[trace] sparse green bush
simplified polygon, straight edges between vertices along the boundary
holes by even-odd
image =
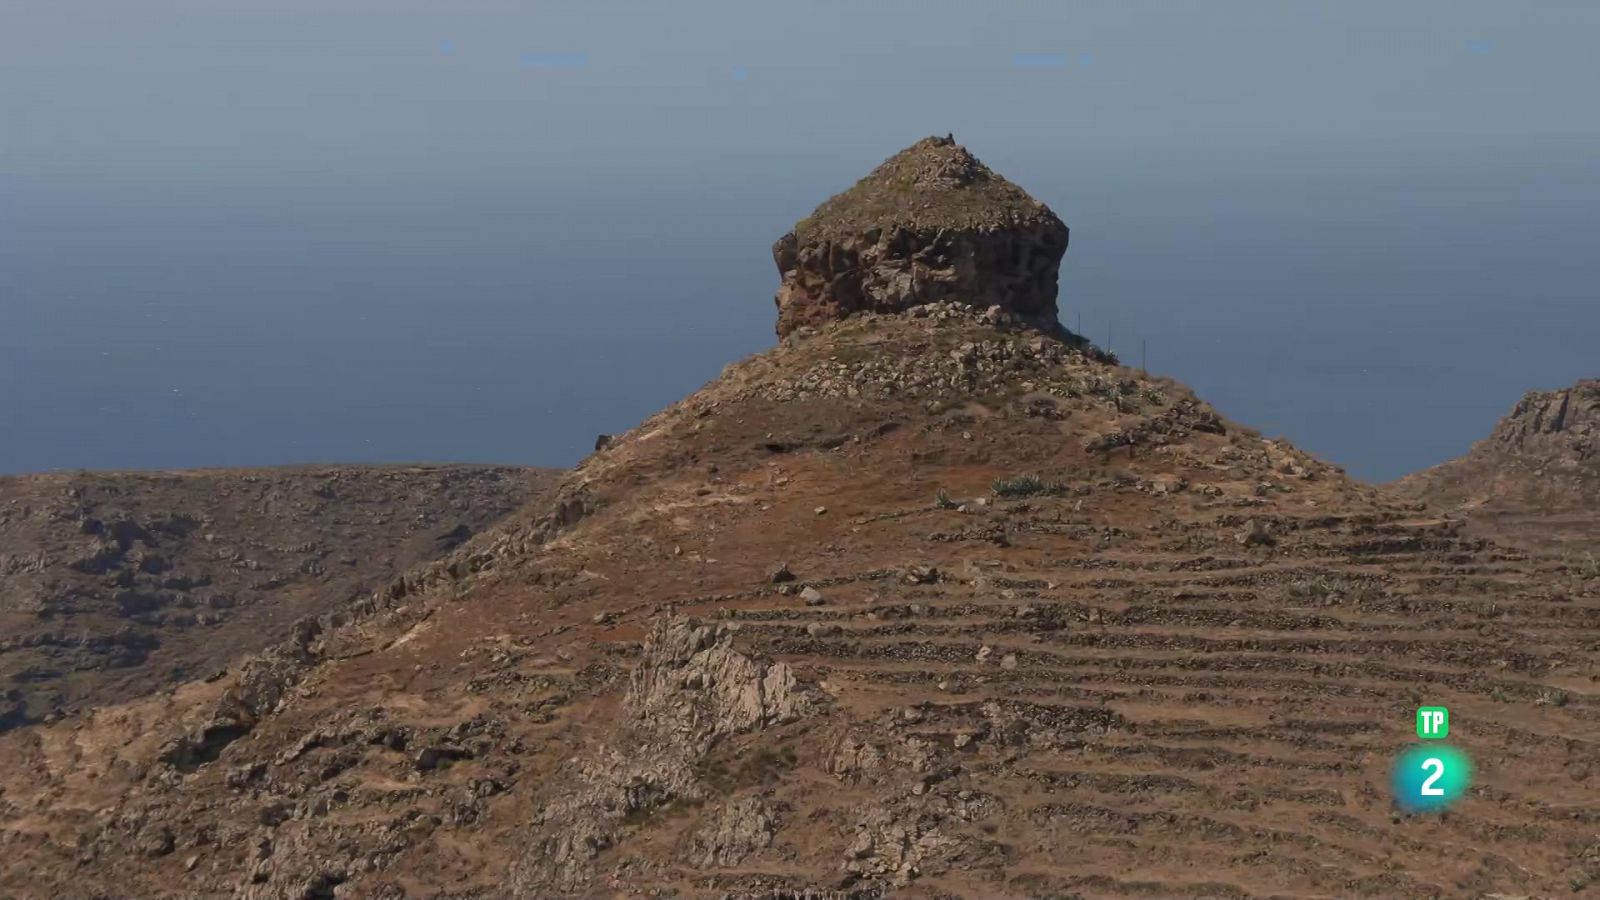
[[[1600,578],[1600,558],[1593,553],[1588,553],[1578,564],[1578,572],[1580,576],[1585,579],[1593,579]]]
[[[949,510],[958,508],[958,504],[950,498],[948,494],[943,488],[937,492],[934,504],[936,509]]]
[[[1003,498],[1014,498],[1063,493],[1065,489],[1063,485],[1053,482],[1046,482],[1034,474],[1021,474],[1008,479],[996,479],[991,487],[994,494]]]
[[[1043,491],[1043,482],[1038,476],[1031,474],[1021,474],[1008,479],[996,479],[992,484],[992,490],[997,496],[1006,497],[1019,497],[1032,496]]]
[[[1343,580],[1327,575],[1317,575],[1312,577],[1297,579],[1289,582],[1286,587],[1286,592],[1290,598],[1298,600],[1325,600],[1346,593],[1346,585]]]

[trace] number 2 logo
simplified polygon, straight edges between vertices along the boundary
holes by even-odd
[[[1426,771],[1433,772],[1421,785],[1419,793],[1423,796],[1444,796],[1444,790],[1433,785],[1444,775],[1445,766],[1441,758],[1431,757],[1423,761],[1421,767]]]
[[[1394,799],[1401,808],[1410,813],[1441,812],[1464,798],[1469,787],[1473,768],[1470,759],[1462,751],[1444,744],[1412,745],[1402,752],[1391,771]]]

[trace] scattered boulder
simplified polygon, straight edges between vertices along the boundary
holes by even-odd
[[[1246,547],[1273,546],[1277,543],[1277,539],[1267,521],[1253,518],[1248,521],[1244,530],[1237,535],[1238,542]]]
[[[458,760],[471,758],[473,754],[469,749],[448,745],[434,745],[419,749],[413,760],[414,768],[420,772],[428,772],[447,767],[451,763]]]
[[[175,836],[171,828],[164,824],[155,824],[148,827],[140,834],[137,844],[138,851],[148,857],[158,857],[165,856],[173,852],[177,846]]]

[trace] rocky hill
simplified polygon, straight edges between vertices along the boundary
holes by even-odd
[[[1600,380],[1590,379],[1561,390],[1527,393],[1489,434],[1463,457],[1400,480],[1396,489],[1466,517],[1480,531],[1534,546],[1564,546],[1574,552],[1600,552]]]
[[[287,636],[293,622],[365,594],[407,569],[447,554],[468,537],[533,499],[555,473],[529,469],[457,466],[344,466],[167,473],[79,473],[0,478],[0,730],[138,696],[218,671],[237,656],[261,649]]]
[[[1600,583],[1559,563],[1458,535],[1457,524],[1224,419],[1181,385],[1117,366],[1024,312],[945,300],[820,318],[596,451],[535,505],[390,586],[296,628],[290,638],[219,677],[0,737],[1,892],[19,896],[466,897],[1487,897],[1568,895],[1600,875],[1600,817],[1589,797],[1600,770]],[[1446,816],[1408,817],[1390,801],[1389,768],[1423,703],[1450,707],[1453,740],[1480,762],[1472,793]]]

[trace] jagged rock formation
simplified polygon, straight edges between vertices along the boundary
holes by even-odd
[[[1600,380],[1583,380],[1564,390],[1527,393],[1498,424],[1487,438],[1474,446],[1466,456],[1406,478],[1401,485],[1439,503],[1473,507],[1489,504],[1539,505],[1551,510],[1582,508],[1600,511]]]
[[[132,698],[174,683],[214,673],[238,657],[285,638],[296,619],[330,610],[385,583],[400,572],[450,552],[477,532],[531,500],[553,477],[552,471],[476,466],[328,466],[177,473],[74,473],[0,478],[0,730],[85,707]]]
[[[1474,445],[1465,456],[1399,480],[1396,489],[1467,518],[1476,532],[1531,547],[1600,557],[1600,380],[1590,379],[1561,390],[1529,392],[1496,425],[1488,437]]]
[[[0,737],[0,894],[26,896],[457,897],[1471,897],[1564,895],[1600,876],[1600,841],[1586,793],[1600,769],[1599,578],[1460,534],[1459,524],[1223,419],[1181,385],[1123,368],[1015,317],[954,302],[910,314],[858,314],[729,367],[709,385],[605,444],[532,507],[445,558],[315,623],[222,677]],[[1405,817],[1387,792],[1393,754],[1411,741],[1419,701],[1450,707],[1454,742],[1483,763],[1472,793],[1446,817]]]
[[[775,300],[778,310],[777,333],[782,338],[796,329],[866,311],[890,313],[929,303],[953,301],[981,308],[996,306],[1043,329],[1057,330],[1058,269],[1068,244],[1068,229],[1049,208],[985,166],[951,138],[929,137],[890,158],[850,189],[828,200],[774,245],[774,258],[783,280]]]

